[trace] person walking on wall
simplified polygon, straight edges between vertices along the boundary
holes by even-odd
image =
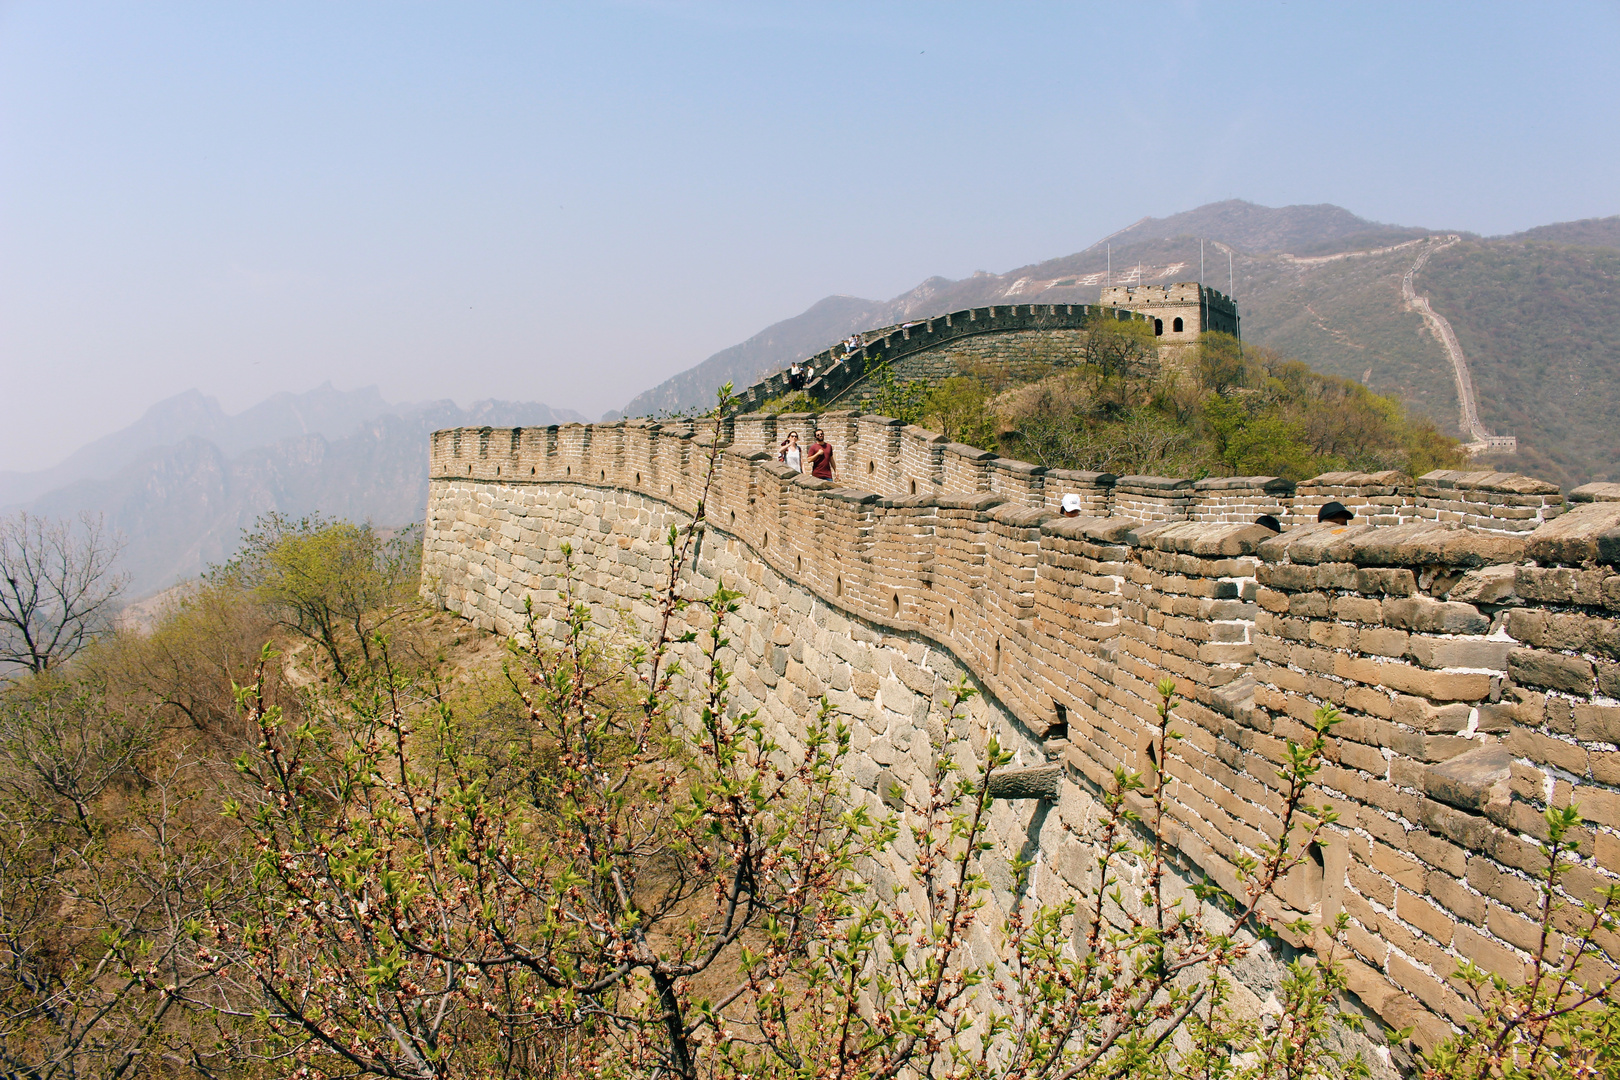
[[[779,453],[779,461],[785,464],[796,473],[803,471],[802,460],[802,453],[797,432],[790,432],[782,444]]]
[[[837,475],[833,447],[826,441],[824,431],[818,429],[815,433],[815,441],[809,446],[809,457],[812,475],[818,479],[837,480]]]

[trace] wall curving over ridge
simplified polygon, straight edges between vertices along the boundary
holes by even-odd
[[[1278,824],[1277,761],[1323,701],[1342,709],[1319,796],[1342,815],[1317,870],[1290,879],[1276,917],[1350,915],[1351,988],[1369,1010],[1431,1044],[1464,1009],[1450,976],[1461,956],[1508,972],[1531,944],[1534,846],[1545,801],[1578,802],[1585,820],[1576,889],[1615,881],[1620,865],[1620,486],[1588,485],[1570,508],[1552,485],[1502,473],[1332,474],[1296,485],[1266,477],[1199,481],[1043,471],[871,415],[827,414],[819,419],[842,455],[838,485],[791,474],[771,454],[782,417],[741,417],[727,424],[698,573],[744,590],[746,632],[738,634],[739,686],[789,736],[822,692],[857,726],[850,782],[873,800],[889,781],[914,786],[943,738],[971,757],[992,729],[1018,748],[1022,765],[1054,758],[1066,768],[1055,813],[999,803],[995,827],[1002,854],[1040,855],[1034,890],[1045,900],[1084,885],[1095,792],[1116,766],[1143,769],[1155,679],[1172,674],[1182,696],[1180,758],[1172,765],[1172,834],[1188,871],[1233,886],[1232,859],[1271,839]],[[423,588],[445,606],[495,631],[514,632],[525,595],[544,611],[556,601],[561,542],[573,544],[590,595],[634,608],[657,568],[660,530],[690,514],[703,482],[691,423],[443,430],[434,434]],[[949,732],[932,699],[963,669],[987,692],[962,729]],[[1315,507],[1334,497],[1358,511],[1350,527],[1314,524]],[[1065,492],[1081,493],[1087,517],[1059,518],[1051,509]],[[1244,979],[1261,998],[1276,969],[1256,959]],[[1246,522],[1266,511],[1290,525],[1280,536]]]

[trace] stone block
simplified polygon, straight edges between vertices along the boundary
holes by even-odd
[[[1490,745],[1455,756],[1440,764],[1430,766],[1425,770],[1424,788],[1429,797],[1464,810],[1482,812],[1493,802],[1505,804],[1510,797],[1508,785],[1511,754],[1501,745]]]
[[[1515,569],[1514,565],[1494,565],[1467,571],[1452,587],[1446,595],[1447,599],[1478,605],[1506,605],[1518,601],[1514,591]]]
[[[1611,566],[1620,563],[1620,503],[1604,501],[1578,504],[1566,513],[1542,525],[1529,535],[1525,555],[1545,566],[1577,566],[1601,562]]]
[[[1470,604],[1448,601],[1438,601],[1422,596],[1387,600],[1383,604],[1384,620],[1388,626],[1417,631],[1433,633],[1481,635],[1489,632],[1490,620]]]

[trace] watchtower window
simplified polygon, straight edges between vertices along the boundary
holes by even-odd
[[[1173,321],[1172,327],[1174,332],[1179,333],[1184,331],[1184,323],[1182,317],[1176,317]]]
[[[1164,332],[1164,327],[1163,320],[1155,317],[1154,322],[1154,332],[1156,336],[1161,336]]]

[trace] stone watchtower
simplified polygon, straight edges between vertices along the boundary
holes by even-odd
[[[1240,338],[1239,317],[1235,303],[1229,296],[1196,282],[1178,282],[1164,285],[1107,286],[1102,290],[1100,304],[1143,314],[1152,321],[1155,333],[1165,345],[1195,344],[1203,331],[1218,331]]]

